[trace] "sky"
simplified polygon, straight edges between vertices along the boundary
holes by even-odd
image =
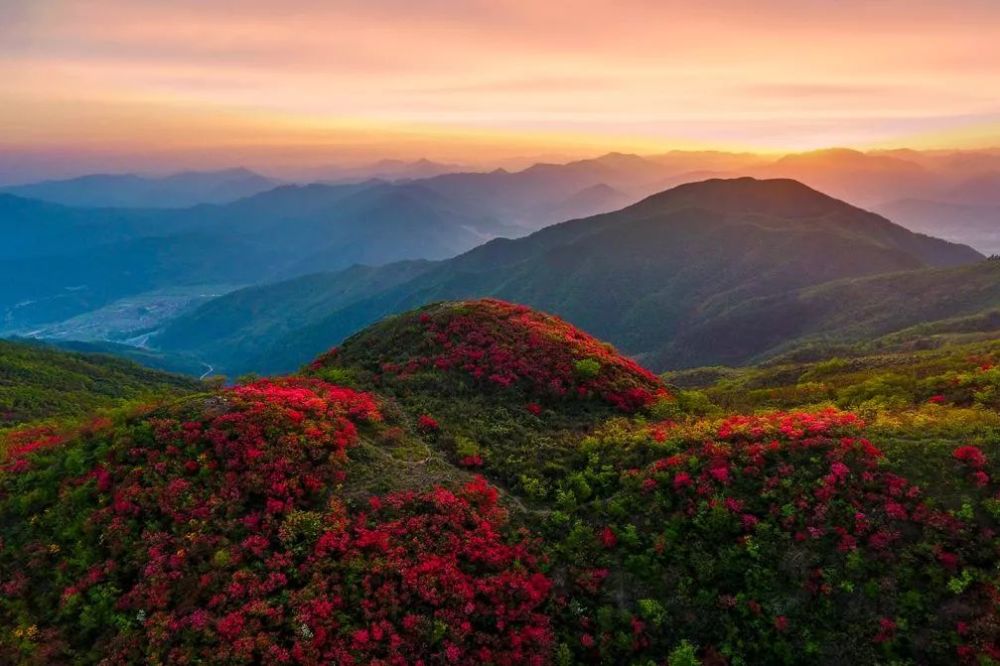
[[[429,159],[485,164],[528,155],[582,156],[613,150],[644,153],[701,148],[782,152],[828,147],[980,147],[1000,145],[1000,3],[993,0],[685,0],[547,0],[0,0],[0,161],[36,170],[205,166],[359,163],[380,158]]]

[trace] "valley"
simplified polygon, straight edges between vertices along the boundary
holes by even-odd
[[[165,323],[207,302],[240,288],[245,285],[209,285],[175,288],[169,287],[116,300],[95,310],[78,315],[66,320],[34,328],[0,328],[0,336],[91,342],[118,342],[139,348],[147,348],[149,337]],[[34,303],[24,302],[13,307],[14,312],[8,312],[4,319],[15,322],[17,307],[27,307]]]

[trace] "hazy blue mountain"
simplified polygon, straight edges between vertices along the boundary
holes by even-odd
[[[262,248],[234,238],[224,239],[204,233],[192,233],[158,237],[140,237],[87,248],[77,253],[0,261],[0,311],[3,329],[12,329],[65,319],[103,306],[119,298],[168,286],[185,286],[225,282],[239,284],[255,283],[261,273],[253,261],[265,254]]]
[[[545,204],[531,214],[532,218],[542,222],[554,223],[617,210],[637,200],[635,197],[602,183],[584,188],[566,199],[553,204]]]
[[[86,248],[142,236],[168,234],[181,227],[175,227],[173,219],[159,211],[150,211],[115,209],[79,209],[0,193],[0,237],[4,238],[0,246],[0,260],[48,256],[77,252]]]
[[[957,185],[946,193],[947,200],[963,204],[970,205],[1000,206],[1000,165],[997,165],[997,170],[981,173],[967,179]]]
[[[561,164],[536,164],[523,170],[512,172],[500,169],[486,173],[452,173],[417,181],[423,186],[445,196],[449,199],[478,209],[529,231],[533,231],[565,218],[557,218],[559,207],[577,197],[572,213],[577,216],[586,216],[605,211],[608,201],[599,197],[590,208],[581,204],[589,203],[584,192],[593,187],[605,187],[622,192],[617,204],[639,199],[656,191],[658,184],[674,173],[671,168],[652,160],[635,155],[611,153],[600,157]]]
[[[216,298],[183,318],[183,324],[169,326],[155,337],[154,344],[159,348],[173,350],[197,350],[199,356],[210,359],[222,369],[239,367],[273,342],[353,303],[410,281],[432,269],[436,263],[427,261],[395,262],[383,267],[353,266],[340,272],[310,275],[279,283],[252,287],[234,292],[231,298]]]
[[[228,203],[278,186],[279,182],[243,168],[214,171],[186,171],[162,177],[150,177],[131,174],[97,174],[62,180],[54,180],[3,188],[8,194],[79,207],[158,208],[184,208],[203,203]]]
[[[911,230],[939,237],[944,239],[969,245],[986,254],[1000,254],[1000,204],[988,205],[962,204],[918,199],[905,199],[876,206],[875,210]]]
[[[509,230],[505,225],[419,185],[373,182],[351,185],[282,186],[226,205],[203,205],[177,210],[149,209],[75,208],[0,194],[0,230],[6,242],[0,248],[0,330],[15,330],[68,318],[103,306],[119,298],[161,288],[203,284],[253,284],[290,278],[314,272],[339,270],[358,263],[379,264],[412,259],[441,259],[459,254]]]

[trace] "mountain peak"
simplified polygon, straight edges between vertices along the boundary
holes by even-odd
[[[841,208],[854,208],[849,205],[811,188],[797,180],[785,178],[759,179],[752,177],[741,177],[729,179],[716,178],[684,184],[651,196],[629,208],[633,210],[662,209],[677,209],[687,207],[697,207],[728,212],[745,212],[785,216],[813,216]]]

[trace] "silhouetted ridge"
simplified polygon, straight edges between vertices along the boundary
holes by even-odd
[[[649,197],[624,210],[629,211],[651,211],[659,209],[677,209],[687,206],[695,206],[734,213],[753,213],[765,215],[794,216],[817,216],[852,206],[811,188],[796,180],[783,178],[761,180],[750,176],[732,179],[714,179],[684,184]]]

